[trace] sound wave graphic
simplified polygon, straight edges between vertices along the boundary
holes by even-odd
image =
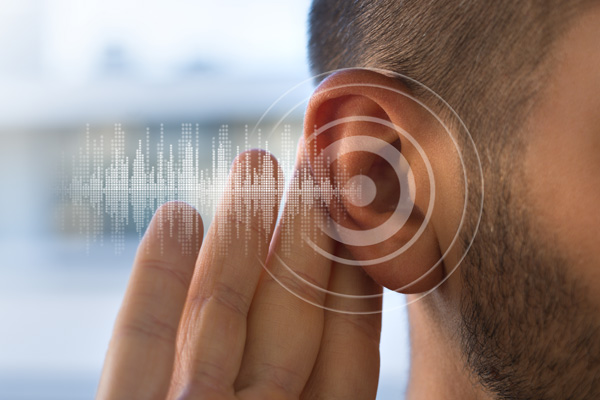
[[[223,125],[212,139],[212,149],[202,149],[198,125],[194,131],[192,124],[182,124],[181,135],[176,146],[166,144],[162,127],[155,153],[151,154],[150,131],[146,130],[146,141],[140,140],[132,160],[127,154],[125,132],[120,124],[115,124],[114,136],[110,141],[110,158],[105,157],[104,136],[92,140],[88,126],[84,145],[73,159],[71,172],[63,174],[61,189],[63,208],[68,210],[69,218],[80,234],[86,237],[88,251],[92,242],[103,244],[104,235],[109,232],[117,254],[124,250],[126,231],[133,227],[140,238],[155,211],[160,205],[172,200],[183,201],[195,207],[206,220],[214,214],[220,202],[229,206],[229,217],[245,223],[235,229],[250,229],[249,219],[259,213],[259,230],[271,225],[286,183],[286,214],[291,215],[314,215],[314,206],[339,201],[343,198],[360,199],[362,192],[357,180],[340,188],[326,179],[317,182],[313,176],[327,176],[326,166],[301,168],[295,172],[296,179],[292,180],[297,146],[290,125],[285,125],[277,138],[280,147],[274,153],[278,155],[278,166],[265,154],[258,167],[244,164],[245,172],[237,175],[226,192],[231,166],[235,156],[251,148],[248,130],[244,130],[244,145],[233,148],[228,125]],[[219,230],[224,245],[239,237],[239,232]],[[262,143],[260,130],[256,135],[258,146],[270,152],[268,139]],[[338,168],[335,181],[346,182],[347,174]],[[284,238],[284,249],[290,247],[292,238]],[[212,166],[203,168],[209,158]],[[280,180],[275,179],[279,168]]]

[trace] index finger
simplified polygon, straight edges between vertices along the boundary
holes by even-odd
[[[203,228],[200,216],[194,208],[182,202],[170,202],[160,207],[153,218],[139,247],[126,293],[114,328],[98,390],[97,399],[165,398],[169,387],[175,354],[176,334],[193,272],[196,258],[202,240]]]

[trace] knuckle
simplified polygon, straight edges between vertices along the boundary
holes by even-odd
[[[150,312],[143,312],[135,316],[136,318],[124,322],[118,329],[116,333],[119,336],[132,336],[136,338],[148,339],[150,340],[159,342],[170,346],[174,346],[177,334],[177,328]]]
[[[217,400],[226,399],[231,399],[231,386],[225,383],[222,378],[223,372],[221,367],[212,363],[202,362],[198,362],[191,376],[183,383],[179,386],[176,399],[183,400],[205,398]]]
[[[291,369],[267,363],[263,363],[261,366],[261,370],[262,380],[267,388],[267,391],[271,393],[270,398],[286,399],[287,400],[297,399],[303,388],[303,378],[299,373]]]
[[[198,310],[198,313],[208,304],[212,302],[218,306],[225,308],[231,311],[235,314],[246,319],[248,310],[250,306],[250,300],[242,292],[230,285],[223,282],[216,282],[210,291],[206,293],[200,293],[194,296],[191,301]]]
[[[151,259],[144,258],[139,263],[139,268],[159,276],[156,277],[160,280],[164,280],[173,281],[180,285],[186,290],[191,279],[192,271],[187,271],[180,268],[176,265],[165,260]]]
[[[282,285],[286,289],[297,296],[312,303],[315,305],[323,305],[325,300],[326,292],[321,289],[319,284],[312,276],[300,271],[293,271],[297,276],[292,275],[290,272],[285,272],[280,270],[277,274],[273,272],[274,277],[269,274],[268,278],[274,283]]]
[[[246,317],[248,311],[250,306],[250,300],[238,289],[231,285],[221,282],[216,283],[211,296],[215,301],[223,306],[228,308],[240,316]]]

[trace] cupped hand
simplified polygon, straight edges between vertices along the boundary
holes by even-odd
[[[327,309],[343,309],[347,298],[328,294],[318,286],[339,293],[374,293],[381,289],[360,269],[335,264],[303,245],[302,232],[310,230],[317,219],[284,209],[279,225],[274,227],[278,212],[276,205],[271,211],[254,201],[248,218],[239,218],[235,210],[235,196],[240,196],[239,183],[248,180],[267,154],[258,150],[241,154],[234,164],[227,191],[238,193],[221,204],[205,239],[201,218],[194,208],[182,202],[167,203],[159,209],[150,224],[137,252],[130,281],[113,331],[96,399],[212,399],[216,400],[313,399],[375,399],[379,372],[380,314],[339,313]],[[321,235],[317,245],[336,252],[330,240]],[[368,309],[380,308],[380,297],[366,299]],[[284,263],[300,277],[314,285],[308,285],[291,275]],[[283,250],[285,239],[291,248]],[[276,172],[273,178],[282,185]]]

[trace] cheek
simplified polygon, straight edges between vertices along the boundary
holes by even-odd
[[[584,126],[582,119],[549,125],[539,136],[534,136],[526,155],[525,170],[527,204],[531,205],[531,219],[539,229],[540,238],[548,243],[556,243],[560,248],[561,253],[569,258],[571,271],[577,278],[593,287],[600,287],[600,195],[600,152],[599,145],[600,131]]]

